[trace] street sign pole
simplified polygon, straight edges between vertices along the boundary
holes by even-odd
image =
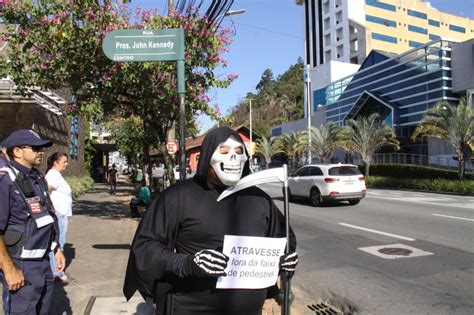
[[[110,59],[117,62],[167,61],[177,61],[177,71],[179,106],[179,126],[180,138],[179,143],[180,159],[180,179],[184,180],[186,176],[185,126],[186,121],[185,110],[185,59],[184,52],[185,46],[184,33],[184,29],[125,29],[123,30],[116,30],[109,32],[103,40],[102,47],[104,54]]]
[[[186,121],[185,116],[185,91],[184,60],[177,60],[178,84],[179,106],[179,127],[180,137],[179,141],[180,163],[180,180],[186,180],[186,162],[185,139],[185,125]]]

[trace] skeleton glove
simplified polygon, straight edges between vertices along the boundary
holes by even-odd
[[[229,259],[226,255],[220,252],[210,249],[206,249],[200,251],[193,255],[189,255],[187,259],[188,271],[188,275],[192,277],[202,278],[203,277],[217,277],[226,275],[225,270],[227,263]]]
[[[298,255],[296,252],[292,252],[284,255],[280,257],[280,262],[279,266],[280,270],[285,271],[289,273],[290,277],[292,276],[295,270],[299,260],[298,259]]]

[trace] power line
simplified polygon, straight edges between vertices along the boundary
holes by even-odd
[[[303,39],[305,38],[297,36],[289,34],[278,32],[277,32],[267,29],[264,28],[251,25],[245,24],[238,22],[234,22],[235,24],[245,26],[247,27],[256,29],[271,33],[279,35],[293,38],[301,40],[305,40]]]

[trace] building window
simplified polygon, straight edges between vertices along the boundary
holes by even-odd
[[[276,128],[272,130],[272,136],[280,136],[282,133],[282,128],[280,127],[278,128]]]
[[[391,27],[396,27],[396,22],[394,21],[381,18],[369,15],[366,15],[366,20],[369,22],[380,24]]]
[[[350,49],[351,53],[356,52],[359,50],[358,47],[358,41],[356,38],[354,41],[353,39],[350,43]]]
[[[441,39],[441,37],[437,35],[431,34],[429,34],[429,39],[432,40],[436,40]]]
[[[440,22],[433,20],[429,19],[428,21],[429,25],[433,26],[440,27]]]
[[[325,46],[327,46],[331,45],[331,34],[329,33],[330,34],[326,34],[324,37],[324,42]]]
[[[323,4],[323,8],[324,14],[328,14],[330,10],[329,2],[327,2]]]
[[[366,4],[370,6],[372,6],[386,10],[392,11],[394,12],[396,11],[396,7],[392,5],[388,4],[375,0],[366,0]]]
[[[397,38],[395,37],[390,36],[377,33],[372,33],[372,38],[374,39],[383,41],[397,44]]]
[[[413,41],[409,41],[409,46],[412,47],[419,47],[423,45],[424,44],[419,42]]]
[[[418,18],[427,19],[427,14],[413,10],[408,9],[408,11],[407,11],[409,16],[413,16]]]
[[[425,28],[420,27],[412,25],[408,25],[408,30],[410,31],[419,33],[424,34],[428,34],[428,30]]]
[[[462,33],[465,33],[465,28],[459,26],[453,25],[449,25],[449,28],[450,30]]]

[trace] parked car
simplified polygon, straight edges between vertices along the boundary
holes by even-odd
[[[361,199],[365,197],[366,193],[365,177],[361,174],[356,165],[346,164],[334,164],[324,165],[310,164],[300,168],[294,173],[290,175],[288,179],[289,189],[289,199],[291,200],[295,197],[304,197],[309,198],[313,206],[318,206],[325,202],[332,201],[348,201],[351,205],[355,205],[359,203]]]

